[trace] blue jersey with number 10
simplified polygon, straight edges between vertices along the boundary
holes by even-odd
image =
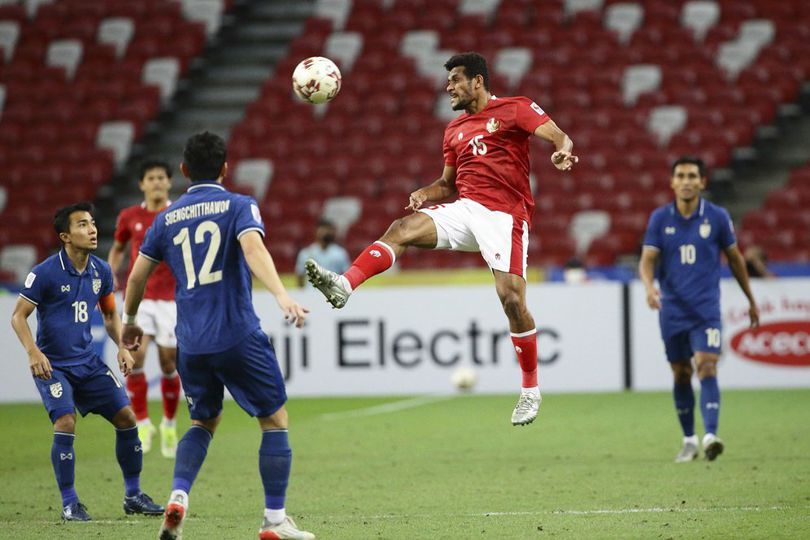
[[[726,210],[701,198],[696,212],[687,218],[682,216],[673,203],[658,208],[651,215],[644,240],[645,247],[651,247],[660,251],[659,264],[657,275],[662,293],[661,323],[665,338],[703,322],[720,321],[720,292],[719,288],[721,252],[736,243],[732,222]]]
[[[264,236],[264,227],[256,201],[250,197],[229,192],[216,182],[197,182],[192,185],[184,195],[157,216],[147,232],[139,253],[155,262],[165,261],[176,278],[177,327],[176,332],[179,348],[186,354],[203,354],[220,352],[231,348],[261,326],[252,304],[252,279],[239,242],[241,236],[250,231],[257,231]]]

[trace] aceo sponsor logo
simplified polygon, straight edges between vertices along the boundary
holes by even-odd
[[[731,348],[741,356],[747,359],[759,362],[790,366],[810,366],[810,319],[799,321],[787,321],[764,324],[754,329],[747,329],[735,335],[731,340]]]

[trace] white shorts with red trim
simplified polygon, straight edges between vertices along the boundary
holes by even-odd
[[[175,333],[176,319],[176,305],[174,301],[144,299],[139,306],[137,315],[138,325],[142,328],[144,335],[153,336],[156,343],[161,347],[176,348],[177,344]]]
[[[526,277],[528,245],[528,223],[505,212],[491,210],[480,204],[469,199],[460,199],[452,203],[436,205],[418,210],[431,218],[436,226],[437,240],[436,249],[447,249],[461,251],[480,252],[491,269]]]

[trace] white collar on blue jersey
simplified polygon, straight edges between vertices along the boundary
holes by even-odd
[[[196,182],[187,189],[187,192],[191,192],[198,189],[205,188],[215,188],[223,191],[227,191],[221,184],[215,181],[199,181],[201,182]]]
[[[673,201],[673,202],[670,208],[670,213],[673,215],[678,215],[684,219],[690,219],[695,215],[693,214],[687,217],[683,217],[677,209],[677,201]],[[704,214],[705,204],[705,199],[700,198],[700,203],[697,214],[702,218]]]
[[[68,259],[68,266],[66,266],[62,255],[64,251],[64,246],[58,253],[60,264],[63,270],[64,271],[78,275],[81,275],[88,270],[85,267],[85,271],[80,274],[75,268],[66,253],[64,257]],[[97,271],[97,269],[91,258],[88,259],[89,265],[93,270]]]

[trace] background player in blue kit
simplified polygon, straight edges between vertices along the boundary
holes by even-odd
[[[163,540],[180,538],[188,504],[188,494],[205,458],[209,444],[221,417],[224,387],[228,389],[240,406],[249,414],[258,418],[263,437],[259,451],[259,469],[265,493],[265,516],[258,537],[262,539],[313,539],[315,535],[299,529],[285,513],[285,496],[291,465],[291,451],[288,442],[285,384],[272,347],[253,308],[251,270],[274,295],[287,321],[302,327],[307,311],[288,296],[263,241],[264,227],[257,204],[253,198],[229,192],[221,185],[227,171],[225,143],[220,137],[206,132],[190,137],[185,147],[181,172],[193,182],[186,194],[157,216],[147,233],[128,281],[124,312],[123,341],[126,347],[137,348],[142,333],[135,320],[147,278],[159,261],[166,261],[176,278],[178,369],[189,406],[192,425],[178,444],[172,491],[160,535]]]
[[[63,502],[62,519],[72,521],[87,521],[91,519],[78,496],[74,485],[75,455],[74,448],[76,409],[84,416],[89,412],[100,414],[116,427],[116,455],[125,480],[124,511],[159,516],[164,510],[140,490],[140,475],[142,468],[142,453],[134,415],[121,382],[93,351],[90,318],[91,311],[98,305],[102,311],[107,332],[117,345],[122,327],[115,308],[112,274],[109,265],[90,253],[97,249],[97,230],[92,216],[93,206],[88,203],[79,203],[57,210],[54,219],[54,226],[63,246],[60,251],[33,268],[28,275],[12,316],[12,325],[28,355],[31,372],[54,427],[54,437],[51,458]],[[127,374],[132,369],[133,359],[127,350],[119,347],[118,360],[122,373]],[[26,321],[35,308],[37,312],[38,327],[36,343]]]
[[[674,402],[684,435],[683,447],[676,457],[675,462],[691,461],[698,456],[698,440],[694,430],[694,411],[695,399],[691,383],[694,358],[701,387],[701,410],[705,432],[702,443],[706,459],[713,460],[723,451],[724,445],[717,435],[720,401],[720,394],[717,379],[717,364],[722,344],[719,284],[721,251],[726,254],[732,272],[749,301],[750,326],[758,326],[759,312],[750,287],[744,259],[737,246],[732,222],[726,210],[703,199],[700,195],[706,184],[707,177],[703,162],[696,158],[682,157],[672,165],[671,186],[675,194],[675,201],[655,210],[650,217],[639,267],[639,274],[645,286],[648,306],[660,310],[659,320],[667,357],[674,376]],[[656,265],[660,258],[657,274],[661,292],[656,289],[653,282]]]

